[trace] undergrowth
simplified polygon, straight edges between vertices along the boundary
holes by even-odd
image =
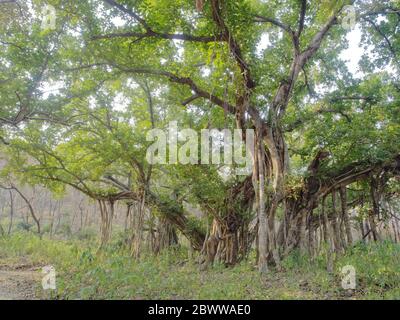
[[[344,254],[336,257],[334,274],[329,274],[326,270],[325,256],[322,254],[311,261],[308,257],[295,252],[283,261],[281,271],[273,270],[262,276],[256,271],[254,259],[249,259],[232,268],[228,268],[218,264],[206,271],[200,271],[197,264],[188,258],[188,249],[181,247],[167,250],[156,256],[144,253],[139,261],[134,261],[122,246],[119,240],[115,240],[108,249],[98,253],[96,242],[91,241],[73,240],[65,241],[46,238],[40,239],[30,232],[20,232],[8,237],[0,238],[0,264],[12,264],[24,259],[37,266],[54,265],[57,273],[57,290],[43,292],[39,283],[37,290],[41,297],[55,299],[344,299],[400,299],[400,245],[387,242],[370,244],[358,243]],[[347,265],[353,266],[356,271],[357,288],[351,292],[341,288],[341,268]]]

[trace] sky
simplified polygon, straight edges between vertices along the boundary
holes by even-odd
[[[356,26],[352,31],[347,34],[347,38],[349,45],[348,49],[344,50],[340,55],[340,58],[346,61],[346,64],[350,72],[355,76],[359,76],[361,74],[358,70],[358,64],[362,55],[363,55],[365,51],[361,44],[361,32],[360,28],[356,25]]]
[[[358,25],[357,25],[347,34],[346,38],[349,46],[348,49],[341,51],[340,58],[345,61],[348,68],[351,73],[356,77],[361,76],[361,75],[358,69],[358,64],[362,55],[365,53],[365,49],[361,45],[361,31]],[[261,56],[262,52],[270,45],[268,34],[264,33],[262,36],[257,48],[257,55]]]

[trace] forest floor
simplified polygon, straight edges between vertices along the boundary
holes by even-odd
[[[144,252],[140,261],[135,261],[116,238],[108,247],[99,253],[97,241],[84,241],[76,239],[60,240],[46,238],[40,239],[35,235],[27,233],[19,233],[8,237],[0,238],[0,299],[135,299],[159,299],[163,300],[188,299],[224,299],[241,300],[254,299],[258,300],[313,299],[331,300],[354,299],[400,299],[400,245],[389,242],[363,244],[357,243],[345,253],[336,257],[334,272],[329,274],[326,270],[326,256],[322,253],[312,261],[306,256],[295,253],[282,260],[282,271],[272,270],[261,277],[254,264],[255,258],[253,252],[249,259],[232,268],[228,268],[218,264],[206,271],[201,271],[194,258],[189,258],[187,249],[183,246],[167,250],[156,256]],[[41,285],[41,266],[52,265],[56,272],[56,290],[42,290]],[[342,288],[342,267],[351,265],[356,271],[356,290],[346,290]]]
[[[28,300],[43,299],[46,295],[40,294],[41,272],[40,274],[41,267],[28,262],[29,260],[24,257],[18,262],[0,259],[0,300]],[[306,299],[355,299],[351,291],[347,292],[343,291],[337,295],[321,292],[311,285],[306,277],[300,275],[294,276],[292,274],[289,280],[284,273],[276,273],[274,272],[263,278],[262,283],[263,290],[266,298],[271,297],[271,298]],[[225,278],[226,274],[220,270],[211,271],[199,273],[198,282],[207,285],[210,283],[210,279],[220,277]],[[170,292],[168,299],[184,299],[183,297]],[[146,297],[139,296],[133,297],[131,295],[130,299],[146,299]],[[292,285],[295,283],[299,284],[299,287]],[[247,290],[251,291],[250,286]]]
[[[32,300],[36,299],[35,289],[37,285],[41,278],[39,272],[40,268],[37,267],[30,264],[26,264],[23,260],[20,261],[23,262],[18,264],[12,263],[5,263],[0,260],[0,300]]]

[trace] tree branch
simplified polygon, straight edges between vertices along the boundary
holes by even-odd
[[[253,21],[261,23],[270,23],[280,28],[291,35],[293,34],[293,31],[290,26],[287,25],[277,20],[272,18],[259,15],[256,15],[254,16],[255,20]]]
[[[231,114],[235,114],[236,107],[226,102],[220,98],[200,88],[191,78],[187,77],[180,77],[172,73],[167,71],[147,69],[148,68],[126,68],[119,66],[114,66],[122,71],[127,73],[146,74],[167,77],[171,82],[188,86],[196,93],[198,97],[202,97],[223,108],[227,107],[227,109]]]
[[[195,36],[187,34],[174,34],[157,32],[152,29],[147,22],[132,10],[127,8],[124,6],[113,0],[102,0],[112,6],[129,15],[140,24],[147,31],[144,33],[133,32],[119,33],[114,33],[103,35],[97,35],[92,37],[92,40],[105,39],[109,39],[121,37],[136,37],[140,39],[150,37],[154,37],[162,39],[173,39],[178,40],[207,43],[210,42],[223,41],[222,34],[214,36]]]
[[[211,0],[212,13],[213,19],[217,26],[222,32],[222,36],[224,40],[228,43],[230,51],[232,55],[236,61],[240,69],[244,79],[246,87],[249,91],[255,87],[255,83],[251,76],[250,68],[244,60],[240,47],[234,38],[232,34],[225,23],[222,17],[220,7],[220,0]]]
[[[383,38],[386,43],[388,49],[393,56],[393,57],[398,65],[399,62],[398,59],[397,54],[391,42],[384,32],[382,31],[374,21],[369,18],[365,17],[363,17],[363,21],[364,20],[371,24],[378,34]]]
[[[272,105],[274,111],[278,118],[282,117],[285,111],[289,101],[291,93],[294,87],[296,81],[300,72],[321,46],[322,41],[328,33],[332,26],[337,23],[337,13],[336,15],[331,16],[325,25],[321,29],[314,37],[307,48],[302,52],[300,54],[296,54],[293,60],[290,70],[289,77],[283,80],[274,98]]]
[[[297,37],[301,37],[300,36],[304,28],[304,24],[306,12],[307,6],[307,0],[301,0],[301,7],[299,21],[299,25],[297,33]]]
[[[172,40],[179,40],[193,42],[199,42],[203,43],[216,42],[224,41],[221,34],[214,36],[195,36],[187,34],[178,34],[162,33],[151,31],[144,33],[135,32],[115,33],[106,34],[102,35],[98,35],[91,37],[91,40],[109,39],[120,38],[130,38],[134,37],[140,39],[152,37],[163,39]]]

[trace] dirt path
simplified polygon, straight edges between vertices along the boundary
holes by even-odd
[[[39,283],[41,277],[40,268],[30,265],[0,265],[0,300],[29,300],[36,299],[35,293],[35,289]]]

